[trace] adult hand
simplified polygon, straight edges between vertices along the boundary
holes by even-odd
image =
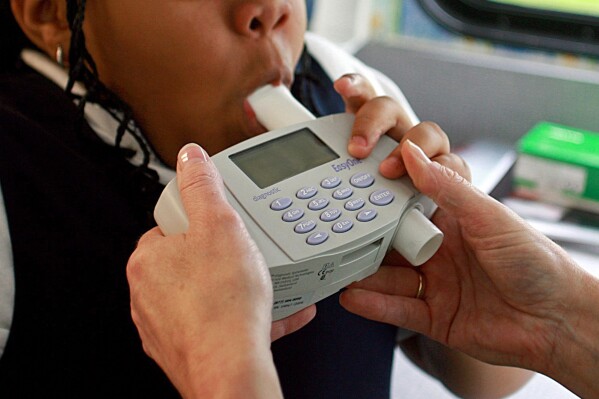
[[[271,370],[270,340],[294,331],[308,322],[314,316],[314,308],[309,308],[271,326],[272,288],[269,273],[262,256],[247,231],[240,217],[228,203],[218,171],[204,151],[198,145],[187,145],[179,153],[177,168],[178,182],[183,204],[189,219],[189,230],[184,234],[165,237],[157,227],[144,234],[128,263],[127,272],[131,293],[132,316],[140,334],[146,353],[158,363],[183,394],[193,390],[189,385],[197,386],[209,378],[191,378],[202,366],[214,369],[211,377],[222,380],[227,371],[217,364],[242,364],[249,361],[258,361],[264,370]],[[234,381],[234,372],[226,378]],[[217,362],[206,366],[209,361]]]
[[[588,321],[596,319],[596,303],[587,298],[596,298],[599,291],[596,281],[579,268],[561,248],[532,228],[507,208],[475,188],[459,174],[429,159],[417,146],[408,141],[400,151],[410,176],[419,190],[433,199],[440,206],[432,221],[445,233],[445,240],[438,252],[418,270],[424,275],[425,294],[420,300],[414,297],[418,279],[415,269],[407,265],[382,267],[376,274],[352,286],[340,296],[342,305],[350,311],[368,318],[397,325],[420,333],[486,362],[530,368],[552,376],[561,375],[562,381],[572,386],[570,379],[563,377],[569,354],[564,354],[573,342],[585,341],[590,349],[593,334],[584,335],[583,331],[570,334]],[[597,366],[597,347],[593,355],[582,355],[583,350],[575,350],[588,371]],[[574,316],[569,308],[577,310]]]

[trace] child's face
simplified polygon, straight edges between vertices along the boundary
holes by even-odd
[[[173,164],[178,150],[183,144],[193,141],[199,143],[212,154],[240,141],[263,131],[247,109],[246,98],[256,88],[268,83],[291,84],[294,68],[302,51],[306,20],[305,0],[96,0],[88,2],[84,27],[89,51],[97,64],[101,80],[133,108],[134,116],[158,152],[168,163]]]

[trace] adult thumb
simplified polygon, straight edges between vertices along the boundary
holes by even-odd
[[[206,216],[220,207],[229,205],[226,199],[225,192],[222,180],[216,167],[206,152],[198,144],[190,143],[181,148],[178,155],[177,166],[177,182],[182,204],[191,226],[196,221],[206,220]]]
[[[488,215],[506,216],[510,211],[494,199],[476,188],[466,179],[453,170],[429,159],[417,145],[407,139],[401,150],[402,156],[408,173],[414,184],[418,190],[429,197],[442,209],[463,222],[462,225],[466,227],[474,220],[481,222],[481,216]],[[496,220],[488,222],[496,223]]]

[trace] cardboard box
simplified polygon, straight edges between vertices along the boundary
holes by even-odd
[[[553,203],[560,205],[599,213],[599,133],[574,128],[546,122],[542,122],[534,126],[517,144],[518,156],[514,169],[514,194],[531,199]]]

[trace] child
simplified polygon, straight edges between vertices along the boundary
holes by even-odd
[[[263,131],[245,100],[252,91],[267,83],[288,85],[299,99],[317,115],[350,110],[358,115],[349,149],[354,156],[366,157],[380,134],[387,132],[396,138],[409,137],[426,151],[427,155],[458,168],[460,163],[449,152],[447,137],[437,131],[411,138],[408,131],[416,120],[400,93],[388,80],[316,37],[305,36],[306,12],[303,0],[244,1],[86,0],[11,0],[12,14],[20,27],[12,31],[4,54],[15,54],[0,76],[0,176],[12,256],[2,264],[14,273],[14,285],[5,281],[2,294],[10,298],[14,287],[14,304],[4,328],[10,331],[0,363],[0,396],[30,396],[41,393],[54,396],[115,397],[170,397],[177,394],[158,368],[144,353],[130,317],[125,265],[138,237],[154,224],[151,211],[165,183],[172,178],[177,152],[185,143],[196,141],[212,154]],[[273,355],[286,397],[388,397],[396,328],[362,319],[341,309],[336,295],[318,304],[318,316],[305,329],[273,343]],[[396,152],[381,167],[390,178],[404,173]],[[361,73],[337,80],[335,92],[332,81],[349,72]],[[2,0],[3,13],[8,12],[8,0]]]

